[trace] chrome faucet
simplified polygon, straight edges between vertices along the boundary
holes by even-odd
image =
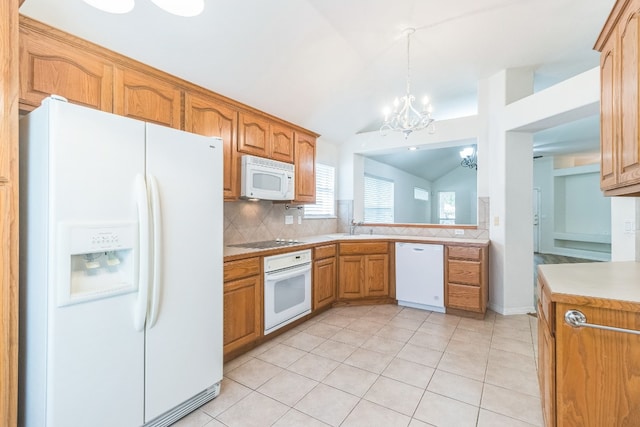
[[[363,224],[362,222],[356,222],[353,218],[350,224],[349,234],[351,235],[355,235],[356,227],[357,227]]]

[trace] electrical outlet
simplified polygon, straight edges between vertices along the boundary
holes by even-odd
[[[499,216],[495,216],[494,219],[494,226],[499,226],[500,222],[500,220]]]
[[[285,225],[289,225],[293,224],[293,215],[285,215]]]
[[[455,235],[464,235],[464,230],[462,229],[455,229],[454,232]]]
[[[300,216],[298,216],[297,219],[298,224],[302,224],[302,217]]]

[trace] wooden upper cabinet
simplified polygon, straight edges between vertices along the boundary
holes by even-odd
[[[20,105],[21,110],[29,111],[39,106],[42,100],[52,94],[56,94],[65,97],[70,102],[109,112],[112,112],[113,98],[113,65],[105,59],[99,57],[58,40],[49,37],[33,30],[23,23],[21,18],[19,45],[19,73],[20,85],[19,89]]]
[[[315,170],[316,137],[300,132],[295,132],[294,145],[295,181],[295,201],[307,203],[315,203],[316,197]]]
[[[223,175],[224,195],[225,199],[236,199],[239,195],[239,188],[237,184],[237,165],[235,153],[237,134],[237,120],[238,114],[236,110],[209,97],[193,93],[185,93],[185,131],[208,136],[217,136],[222,138],[224,144],[223,161]]]
[[[640,160],[639,123],[638,119],[640,96],[640,0],[624,1],[618,0],[597,41],[595,47],[601,54],[601,187],[607,196],[640,195]]]
[[[290,163],[294,163],[294,131],[289,127],[275,123],[271,123],[271,157],[272,159]]]
[[[619,177],[619,182],[627,184],[640,183],[640,145],[638,139],[638,115],[640,111],[637,104],[640,100],[639,81],[639,52],[640,44],[638,38],[640,34],[640,11],[634,10],[622,24],[619,33],[620,75],[620,94],[621,110],[619,114],[621,137],[619,141],[618,173]]]
[[[615,121],[616,114],[616,98],[615,94],[616,72],[617,67],[615,59],[616,54],[615,45],[615,38],[611,38],[607,43],[602,53],[600,62],[601,88],[601,100],[600,104],[601,114],[600,140],[601,158],[601,188],[606,189],[614,187],[617,183],[616,170],[616,147],[618,139]]]
[[[114,98],[114,113],[121,115],[178,129],[182,128],[181,113],[181,89],[167,81],[157,78],[152,75],[127,68],[116,68],[115,73]]]
[[[266,118],[246,112],[239,112],[238,140],[237,152],[263,157],[269,158],[271,148],[270,145],[270,121]]]

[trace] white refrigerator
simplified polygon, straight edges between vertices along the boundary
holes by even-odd
[[[20,362],[19,425],[56,427],[168,425],[218,395],[222,375],[222,236],[223,230],[222,141],[74,105],[51,97],[20,121],[20,247]]]

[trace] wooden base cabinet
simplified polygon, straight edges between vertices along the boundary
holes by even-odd
[[[578,310],[585,316],[587,323],[631,330],[640,330],[640,316],[637,311],[627,311],[623,304],[609,300],[605,302],[582,297],[575,297],[576,303],[564,302],[550,302],[544,278],[538,283],[542,302],[539,306],[538,323],[539,378],[543,413],[546,427],[623,427],[640,426],[640,336],[632,333],[583,327],[570,326],[565,321],[565,314],[571,310]],[[564,300],[571,300],[571,296],[562,295]],[[550,319],[545,316],[545,311],[549,313]],[[546,303],[548,310],[543,308]]]
[[[332,304],[336,299],[336,281],[337,275],[336,244],[314,247],[313,280],[312,284],[313,292],[313,309],[314,311]]]
[[[255,257],[224,263],[224,308],[223,321],[224,327],[223,342],[225,356],[237,349],[254,342],[263,335],[263,310],[262,306],[263,296],[261,257]]]
[[[390,267],[389,244],[385,242],[361,243],[339,243],[339,287],[338,295],[339,299],[358,299],[374,297],[390,297]]]
[[[453,309],[485,315],[488,298],[488,246],[456,245],[445,245],[445,305],[447,309]]]

